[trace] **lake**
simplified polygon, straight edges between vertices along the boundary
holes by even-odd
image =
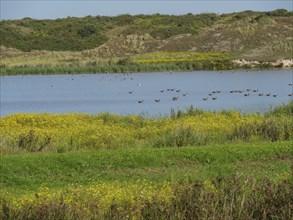
[[[154,116],[169,114],[171,108],[184,110],[191,105],[207,110],[227,110],[234,109],[243,112],[258,112],[262,113],[277,105],[288,103],[291,99],[292,87],[293,75],[292,70],[268,71],[206,71],[167,73],[144,73],[122,74],[93,74],[71,75],[39,75],[17,76],[1,76],[1,116],[19,112],[40,112],[60,113],[73,112],[94,113],[107,112],[121,114],[144,114]]]

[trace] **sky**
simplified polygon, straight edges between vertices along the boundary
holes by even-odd
[[[202,13],[218,13],[220,14],[247,10],[262,11],[269,11],[282,8],[292,11],[293,9],[293,0],[228,0],[224,1],[220,0],[205,0],[203,1],[197,0],[133,0],[123,1],[125,0],[109,0],[105,1],[99,0],[49,0],[34,0],[30,1],[24,0],[1,0],[1,12],[0,17],[2,20],[13,19],[20,19],[26,17],[37,19],[48,19],[65,18],[69,16],[74,17],[82,17],[90,15],[94,16],[101,15],[114,16],[122,14],[152,14],[156,13],[167,14],[182,14],[191,13],[195,14]]]

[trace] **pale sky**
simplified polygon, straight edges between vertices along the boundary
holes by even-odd
[[[25,0],[1,0],[1,19],[20,19],[26,17],[30,17],[36,19],[49,19],[64,18],[69,16],[76,17],[83,17],[89,15],[95,16],[102,15],[115,16],[121,14],[152,14],[156,13],[167,14],[181,14],[192,13],[196,14],[201,13],[227,13],[247,10],[262,11],[269,11],[281,8],[291,11],[293,10],[293,0],[228,0],[224,1],[220,0],[207,0],[203,1],[195,0],[159,0],[130,0],[126,1],[122,0],[110,0],[106,1],[96,0],[69,0],[65,1],[59,0],[53,0],[49,1],[45,0],[33,0],[29,1]]]

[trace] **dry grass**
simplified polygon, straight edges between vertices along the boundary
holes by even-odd
[[[0,50],[1,58],[0,65],[7,67],[34,67],[49,66],[53,67],[58,66],[92,66],[107,65],[112,62],[112,63],[117,62],[117,59],[101,58],[96,55],[98,54],[93,51],[74,52],[68,51],[57,52],[51,51],[41,51],[23,52],[16,49],[8,48],[1,46]]]

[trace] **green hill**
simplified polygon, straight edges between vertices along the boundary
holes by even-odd
[[[122,15],[114,17],[102,16],[88,16],[83,18],[69,17],[64,19],[48,20],[35,20],[30,18],[26,18],[19,20],[2,20],[0,23],[0,41],[2,46],[13,48],[26,52],[34,50],[63,51],[80,51],[93,49],[101,57],[110,57],[125,56],[149,52],[162,51],[194,51],[199,52],[222,51],[226,51],[238,56],[273,58],[279,56],[288,58],[292,54],[293,42],[292,34],[293,24],[293,13],[282,9],[270,12],[260,12],[246,11],[237,13],[217,15],[212,13],[195,15],[191,14],[181,15],[162,15],[158,14],[150,15]]]
[[[20,74],[84,73],[127,72],[182,71],[189,71],[203,69],[227,69],[259,67],[264,68],[273,67],[292,66],[292,60],[293,48],[293,13],[282,9],[269,12],[258,12],[248,11],[219,15],[211,13],[207,14],[163,15],[158,14],[148,15],[122,15],[114,17],[102,16],[89,16],[82,18],[71,17],[53,20],[36,20],[29,18],[18,20],[0,20],[0,59],[1,75]],[[257,65],[250,63],[237,62],[240,58],[252,61],[259,61]],[[279,63],[279,59],[286,60],[287,64]]]
[[[151,38],[163,40],[179,34],[196,34],[202,28],[212,24],[218,19],[216,14],[189,15],[177,16],[161,15],[157,15],[136,15],[138,16],[123,15],[115,17],[97,16],[89,16],[82,18],[69,17],[65,19],[47,20],[36,20],[28,18],[17,20],[1,21],[1,44],[5,46],[19,49],[24,51],[39,50],[62,51],[66,50],[73,51],[78,51],[95,48],[109,41],[114,37],[118,37],[132,35],[142,35],[149,34]]]

